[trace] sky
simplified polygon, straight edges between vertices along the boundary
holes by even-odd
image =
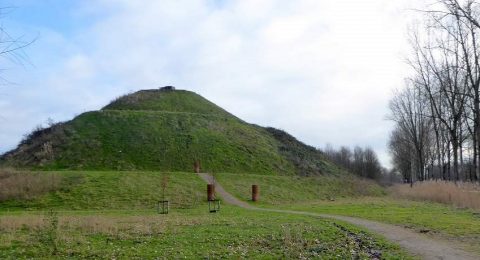
[[[237,0],[164,0],[160,1],[106,0],[65,1],[61,0],[4,0],[1,21],[4,29],[13,37],[32,44],[22,50],[23,62],[19,63],[4,58],[0,58],[0,76],[5,80],[0,87],[0,153],[13,149],[27,132],[51,119],[56,122],[68,120],[84,112],[99,109],[115,98],[126,93],[169,85],[196,92],[247,122],[283,129],[309,145],[321,148],[328,144],[335,146],[371,146],[377,153],[382,163],[387,167],[391,166],[387,143],[394,123],[387,120],[389,101],[395,90],[402,87],[409,70],[405,60],[409,52],[407,29],[412,20],[410,10],[415,0],[335,0]]]

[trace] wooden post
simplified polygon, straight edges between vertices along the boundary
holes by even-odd
[[[208,201],[212,201],[215,200],[215,188],[214,184],[207,184],[207,199]]]
[[[259,192],[258,185],[252,185],[252,201],[254,201],[254,202],[258,200]]]

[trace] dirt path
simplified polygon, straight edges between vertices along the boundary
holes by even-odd
[[[298,211],[258,208],[236,198],[226,191],[220,184],[216,183],[215,188],[217,194],[219,194],[226,203],[252,210],[257,210],[293,214],[304,215],[328,218],[344,221],[367,229],[383,236],[390,241],[399,245],[414,255],[426,259],[450,259],[454,260],[467,259],[480,259],[480,257],[473,254],[454,247],[446,242],[430,238],[401,227],[353,217],[341,216]],[[209,184],[213,178],[208,174],[199,172],[199,176]]]

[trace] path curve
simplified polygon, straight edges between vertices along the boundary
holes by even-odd
[[[259,208],[251,205],[238,199],[226,191],[220,184],[216,183],[215,188],[216,193],[220,195],[224,202],[241,207],[246,209],[264,211],[303,215],[341,220],[367,229],[383,236],[390,241],[399,245],[414,255],[428,260],[432,259],[459,260],[463,259],[468,260],[480,259],[480,256],[453,247],[446,242],[432,239],[401,227],[363,219],[352,217],[333,215],[299,211]],[[212,176],[206,173],[198,173],[200,177],[209,184],[212,180]]]

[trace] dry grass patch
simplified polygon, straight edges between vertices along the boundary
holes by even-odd
[[[402,184],[396,185],[391,188],[393,196],[400,198],[425,201],[428,201],[452,205],[463,208],[468,208],[476,210],[480,210],[480,186],[477,184],[461,182],[453,183],[454,182],[432,181],[428,181],[424,182],[419,182],[411,187],[407,184]]]
[[[164,220],[159,216],[136,216],[120,217],[98,216],[65,216],[60,218],[60,228],[68,230],[80,230],[85,233],[90,234],[97,234],[116,235],[120,233],[124,233],[140,235],[152,235],[162,233],[164,232],[166,225]]]
[[[99,215],[77,216],[64,215],[62,216],[54,216],[58,221],[58,230],[80,231],[87,234],[93,234],[116,235],[120,233],[135,235],[151,235],[164,233],[167,227],[171,227],[192,226],[209,221],[208,216],[200,216],[194,219],[180,215],[169,217],[155,215],[141,216],[117,216]],[[53,219],[47,214],[43,215],[26,215],[12,216],[10,215],[0,216],[0,231],[5,232],[15,232],[23,229],[34,230],[42,229],[48,227]]]
[[[45,219],[41,217],[31,215],[33,216],[1,216],[0,219],[0,231],[5,232],[12,232],[25,228],[34,229],[43,228],[46,224]]]
[[[62,178],[60,175],[53,173],[45,173],[23,172],[7,169],[0,169],[0,202],[15,199],[32,199],[38,196],[60,188]]]

